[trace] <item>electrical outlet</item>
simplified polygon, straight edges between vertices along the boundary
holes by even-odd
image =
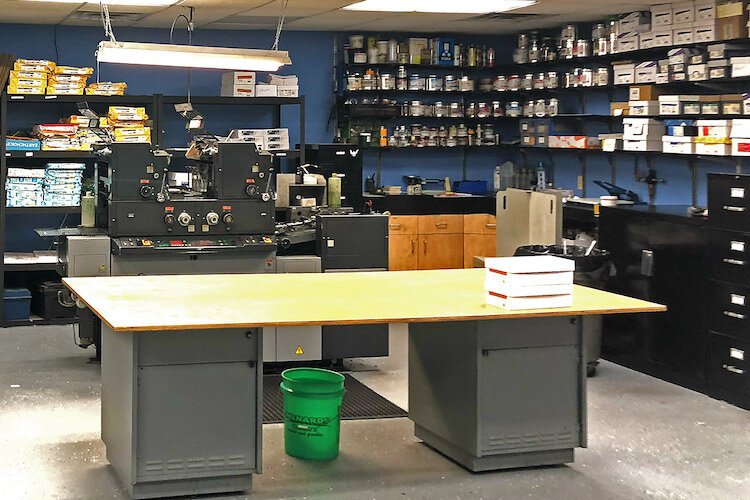
[[[579,190],[583,190],[584,188],[584,183],[583,176],[578,176],[577,179],[577,189]]]

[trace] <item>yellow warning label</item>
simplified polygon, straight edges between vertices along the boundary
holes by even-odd
[[[298,345],[295,351],[295,355],[303,355],[304,353],[304,351],[300,345]]]

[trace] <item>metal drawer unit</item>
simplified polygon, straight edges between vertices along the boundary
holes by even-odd
[[[750,194],[750,176],[729,174],[708,174],[708,189],[709,225],[711,229],[709,253],[711,288],[708,323],[709,329],[709,345],[706,371],[708,393],[713,397],[719,398],[741,407],[750,409],[750,285]]]

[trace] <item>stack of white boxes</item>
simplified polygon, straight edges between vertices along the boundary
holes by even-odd
[[[731,153],[732,142],[731,138],[732,126],[732,120],[697,120],[696,124],[698,128],[698,136],[696,139],[696,154],[704,155],[723,156],[729,156]]]
[[[717,11],[716,0],[697,0],[658,5],[651,7],[651,30],[641,33],[639,37],[639,49],[646,49],[656,47],[666,47],[697,42],[709,42],[717,39],[716,20]]]
[[[489,258],[485,260],[486,275],[485,280],[485,299],[487,305],[512,310],[539,309],[570,307],[573,302],[573,285],[575,262],[571,260],[552,256],[525,256],[515,257]]]
[[[298,77],[294,75],[289,75],[283,76],[270,74],[267,79],[267,82],[256,85],[256,97],[277,97],[290,98],[299,96],[299,90]]]
[[[750,119],[733,119],[732,124],[731,136],[732,142],[732,156],[750,156]]]
[[[228,138],[231,141],[253,142],[259,151],[285,151],[290,149],[289,131],[284,127],[279,129],[236,129],[231,131]]]
[[[222,79],[221,96],[228,97],[255,97],[256,73],[248,71],[235,71],[233,72],[227,72],[222,74]]]
[[[628,151],[662,151],[662,138],[665,134],[665,128],[663,122],[649,118],[631,118],[623,118],[624,127],[623,142],[623,150]]]

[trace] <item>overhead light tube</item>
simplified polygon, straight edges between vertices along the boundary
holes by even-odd
[[[483,14],[505,12],[537,4],[536,0],[363,0],[341,8],[345,10],[383,12],[408,12],[431,13],[462,14]]]

